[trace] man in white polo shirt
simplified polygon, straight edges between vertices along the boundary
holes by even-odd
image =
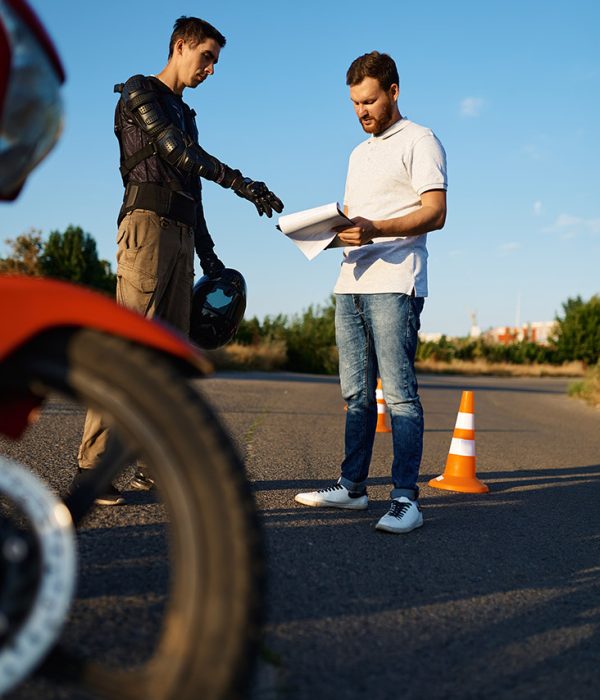
[[[346,403],[345,456],[341,466],[341,475],[335,486],[296,495],[295,500],[305,505],[360,510],[368,508],[366,485],[377,422],[376,383],[379,376],[391,419],[393,448],[391,504],[388,512],[377,522],[377,530],[403,534],[423,525],[423,518],[418,502],[419,490],[417,484],[423,445],[423,417],[414,365],[421,314],[427,292],[427,232],[443,228],[446,215],[446,159],[443,147],[431,130],[403,118],[398,108],[399,76],[392,57],[375,51],[355,59],[346,75],[357,118],[369,138],[356,147],[350,157],[343,208],[355,225],[338,231],[340,239],[346,244],[340,274],[334,289],[336,297],[336,337],[339,350],[341,390]]]

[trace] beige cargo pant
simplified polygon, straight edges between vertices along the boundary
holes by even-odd
[[[117,237],[117,281],[116,302],[149,318],[160,318],[187,336],[189,332],[191,302],[194,274],[194,237],[193,228],[165,218],[147,210],[134,210],[125,216],[119,227]],[[86,416],[82,440],[78,453],[79,468],[87,469],[95,466],[105,451],[108,432],[100,414],[90,408]]]

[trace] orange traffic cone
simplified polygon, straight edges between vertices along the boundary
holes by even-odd
[[[387,433],[392,432],[390,421],[389,412],[387,405],[383,397],[382,384],[381,379],[378,378],[376,391],[377,413],[377,421],[376,432],[380,432]]]
[[[429,486],[442,489],[467,493],[485,493],[489,491],[489,487],[475,477],[476,469],[474,415],[474,395],[472,391],[463,391],[459,410],[444,473],[428,482]]]

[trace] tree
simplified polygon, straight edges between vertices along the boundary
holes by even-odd
[[[40,276],[41,272],[39,257],[43,244],[41,232],[34,229],[20,235],[15,239],[8,239],[4,242],[11,250],[11,255],[5,258],[0,258],[0,273],[5,273],[22,274],[34,276]]]
[[[92,287],[98,290],[107,292],[114,293],[116,284],[116,277],[112,271],[109,262],[98,258],[96,243],[92,236],[84,231],[79,227],[69,226],[64,233],[56,231],[51,232],[40,256],[40,267],[43,275]]]
[[[561,358],[566,361],[580,360],[589,365],[594,365],[599,361],[600,355],[600,296],[595,295],[588,302],[584,302],[579,296],[573,299],[569,298],[563,305],[564,318],[557,318],[558,327],[556,339],[556,345]]]

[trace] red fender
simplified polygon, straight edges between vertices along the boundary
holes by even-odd
[[[14,275],[0,275],[0,321],[2,329],[0,336],[0,362],[41,333],[52,328],[65,327],[85,327],[119,336],[159,350],[184,361],[203,374],[212,373],[211,363],[184,339],[157,321],[150,321],[138,314],[118,305],[107,297],[78,286],[54,280]],[[15,398],[6,397],[7,405],[0,405],[0,432],[18,439],[26,426],[30,415],[39,402],[35,397],[21,397],[15,404]]]
[[[151,321],[132,311],[118,305],[107,297],[72,284],[49,279],[15,275],[0,275],[0,321],[2,329],[0,336],[0,361],[41,332],[55,327],[85,327],[113,334],[165,352],[186,361],[205,375],[213,370],[210,362],[174,331],[157,321]]]

